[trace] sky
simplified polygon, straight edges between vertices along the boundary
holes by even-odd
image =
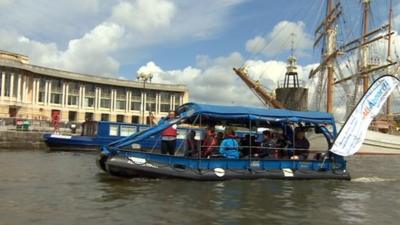
[[[309,71],[316,66],[320,60],[320,49],[313,49],[314,31],[324,14],[325,10],[324,1],[312,0],[179,0],[39,0],[32,1],[17,0],[0,0],[0,49],[15,52],[29,56],[32,64],[87,74],[109,76],[124,79],[136,79],[137,74],[141,72],[154,74],[153,82],[184,84],[188,86],[191,101],[227,104],[261,105],[256,97],[233,72],[231,68],[245,65],[253,79],[258,79],[269,90],[276,88],[279,81],[283,80],[286,67],[285,61],[290,54],[292,33],[296,33],[294,37],[295,55],[298,59],[298,69],[300,78],[305,80],[305,85],[313,89],[313,83],[307,80]],[[359,21],[361,9],[358,0],[342,0],[345,27],[344,32],[350,36],[359,33],[361,26]],[[372,25],[379,25],[385,21],[388,0],[372,0],[372,6],[375,11],[371,20]],[[400,28],[400,0],[394,0],[394,29]],[[339,106],[338,111],[344,111]]]

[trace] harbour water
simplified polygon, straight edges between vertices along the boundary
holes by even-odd
[[[244,181],[212,182],[197,182],[173,180],[125,179],[111,177],[98,169],[95,164],[96,154],[87,153],[30,151],[2,151],[0,155],[0,225],[29,224],[53,225],[58,224],[83,224],[88,225],[97,224],[189,224],[193,225],[216,224],[342,224],[400,224],[400,156],[357,156],[349,158],[349,168],[353,177],[352,181],[332,181],[327,180],[305,181],[258,180]]]

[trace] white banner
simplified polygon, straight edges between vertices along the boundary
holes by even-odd
[[[388,97],[399,83],[399,80],[393,76],[386,75],[381,77],[375,81],[364,95],[342,128],[333,145],[330,151],[341,156],[347,156],[355,154],[360,148],[366,136],[369,126],[373,119],[380,111]]]

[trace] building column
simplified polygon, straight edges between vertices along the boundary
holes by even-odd
[[[83,84],[82,91],[82,107],[80,107],[84,109],[85,107],[85,89],[86,89],[84,85]]]
[[[100,87],[98,90],[98,97],[99,101],[98,99],[97,109],[100,109],[101,105],[101,91],[102,91]]]
[[[68,107],[68,103],[69,89],[69,85],[67,82],[65,89],[65,107]]]
[[[65,82],[63,82],[61,94],[61,108],[65,108],[65,86],[66,88]]]
[[[156,97],[155,104],[156,104],[155,108],[154,115],[158,115],[160,102],[159,100],[160,98],[160,94],[158,93],[156,93]]]
[[[127,112],[130,112],[131,110],[132,95],[132,92],[130,91],[127,92],[127,98],[128,96],[127,100],[128,98],[127,103],[128,103],[127,106]]]
[[[126,90],[126,95],[125,102],[126,100],[125,109],[125,113],[128,113],[129,111],[129,107],[128,109],[129,105],[129,93],[131,92]]]
[[[114,112],[115,108],[116,100],[116,90],[112,89],[111,92],[111,112]]]
[[[97,87],[95,87],[95,94],[94,105],[94,109],[95,111],[98,110],[99,95],[98,97],[99,88]]]
[[[39,80],[35,78],[34,77],[33,82],[32,97],[33,95],[32,100],[32,105],[35,105],[37,103],[38,99],[38,88],[39,84],[38,86],[39,82],[38,82]]]
[[[20,74],[18,74],[17,87],[17,102],[20,102],[21,100],[21,96],[22,98],[21,93],[21,86],[22,86],[21,84],[22,78]]]
[[[1,91],[0,95],[1,101],[4,97],[5,93],[5,72],[3,71],[1,75],[2,76],[1,83]]]
[[[39,91],[40,85],[40,79],[35,79],[34,94],[34,100],[32,101],[34,105],[35,104],[38,102],[39,93],[40,89]]]
[[[25,103],[26,101],[27,103],[28,89],[27,85],[28,79],[28,77],[26,76],[21,77],[23,78],[22,81],[22,97],[21,101]]]
[[[171,94],[170,97],[170,110],[173,110],[173,99],[174,95]]]
[[[46,82],[48,83],[48,90],[47,94],[48,92],[48,97],[46,103],[48,105],[50,105],[51,100],[51,96],[52,82],[48,81],[50,82]]]
[[[79,89],[78,104],[78,109],[82,109],[82,100],[83,102],[82,98],[83,86],[81,85],[79,85]]]
[[[9,98],[10,96],[10,102],[13,96],[14,86],[14,75],[12,72],[10,75],[10,88],[9,86],[10,90],[10,94]]]
[[[146,102],[147,98],[146,100],[147,96],[147,93],[146,92],[142,92],[142,97],[141,112],[142,124],[145,124],[146,122],[146,110],[147,110],[146,106],[147,100]]]

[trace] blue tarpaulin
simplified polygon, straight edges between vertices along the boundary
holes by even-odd
[[[184,120],[195,121],[197,116],[199,115],[217,120],[221,119],[232,120],[251,120],[276,121],[295,122],[326,123],[334,126],[334,119],[331,114],[322,112],[303,112],[280,109],[259,108],[239,106],[229,106],[213,105],[193,103],[188,103],[181,106],[177,109],[177,118],[170,120],[163,121],[157,126],[150,128],[149,129],[132,135],[110,144],[110,147],[116,149],[127,146],[156,134],[169,127]]]
[[[212,117],[225,118],[241,118],[246,119],[250,118],[255,119],[274,119],[290,121],[296,122],[301,121],[309,122],[328,123],[333,123],[334,119],[332,115],[328,113],[322,112],[316,112],[308,111],[306,112],[294,111],[283,109],[257,108],[253,107],[237,106],[227,106],[215,105],[192,103],[188,103],[181,106],[177,109],[178,114],[185,112],[192,115],[197,115],[199,114]]]

